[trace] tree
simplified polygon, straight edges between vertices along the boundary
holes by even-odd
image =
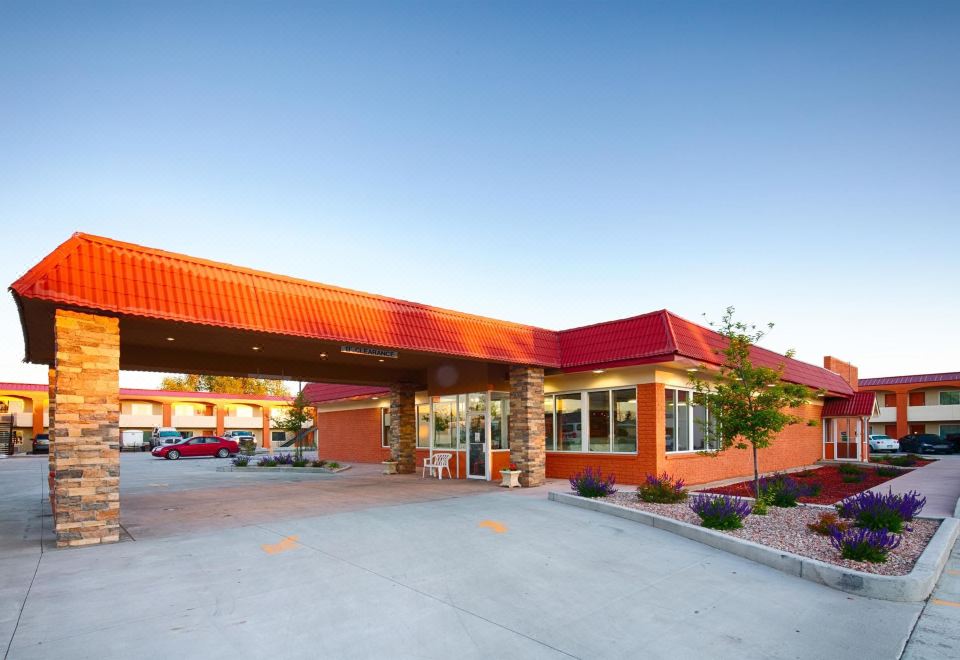
[[[276,427],[281,430],[295,434],[295,456],[298,461],[302,460],[303,455],[302,438],[302,430],[305,425],[312,417],[309,402],[304,395],[302,387],[290,404],[275,421]]]
[[[751,350],[773,327],[773,323],[767,324],[767,330],[758,330],[756,326],[734,320],[734,307],[727,307],[717,331],[725,340],[725,347],[715,352],[723,358],[719,370],[709,382],[695,373],[691,378],[694,390],[694,402],[708,408],[710,422],[703,427],[705,436],[716,454],[732,448],[741,449],[752,448],[754,472],[754,492],[759,493],[758,450],[769,447],[776,435],[789,425],[800,423],[803,419],[790,412],[815,396],[814,392],[806,386],[783,381],[784,364],[780,363],[775,368],[753,365]],[[786,352],[786,358],[793,358],[794,350]]]
[[[165,390],[205,392],[252,395],[291,396],[283,381],[254,378],[185,374],[178,376],[169,376],[162,379],[160,389]]]

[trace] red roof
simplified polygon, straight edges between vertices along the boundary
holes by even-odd
[[[676,356],[714,365],[722,363],[718,352],[725,346],[723,337],[715,331],[682,318],[666,310],[662,310],[638,316],[559,332],[562,366],[567,372],[668,360]],[[852,395],[853,389],[840,376],[821,367],[802,362],[759,347],[754,347],[750,353],[755,364],[772,367],[784,364],[784,380],[842,395]]]
[[[868,417],[873,415],[875,411],[875,393],[871,391],[861,391],[848,398],[830,398],[826,399],[822,412],[822,417]]]
[[[361,386],[320,383],[312,383],[304,386],[304,394],[311,403],[326,403],[337,401],[356,399],[367,399],[372,397],[387,396],[390,392],[389,388],[370,386]]]
[[[17,296],[80,306],[120,314],[319,339],[531,365],[559,366],[556,336],[552,331],[234,266],[81,233],[77,233],[10,286]]]
[[[119,392],[121,396],[134,397],[138,396],[149,397],[168,397],[182,399],[190,398],[205,399],[227,399],[289,402],[292,397],[288,397],[269,395],[216,393],[208,392],[184,391],[149,389],[120,388]],[[0,382],[0,391],[37,391],[48,392],[49,385],[24,383],[6,383]]]
[[[724,346],[721,335],[663,310],[639,316],[557,332],[272,274],[85,234],[77,233],[10,286],[19,303],[32,299],[125,315],[461,357],[505,363],[533,365],[574,371],[672,360],[679,357],[712,364],[720,363],[716,351]],[[853,393],[848,384],[832,372],[755,347],[753,354],[755,362],[769,366],[785,363],[785,379],[845,396]]]
[[[933,383],[949,381],[960,381],[960,372],[949,372],[943,373],[886,377],[859,379],[859,386],[864,387],[891,385]]]

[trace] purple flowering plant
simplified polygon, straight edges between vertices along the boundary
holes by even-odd
[[[889,551],[899,546],[902,537],[885,529],[874,530],[861,527],[856,527],[843,530],[837,527],[833,527],[830,532],[831,544],[840,551],[843,558],[858,561],[866,561],[876,563],[882,563],[886,561]]]
[[[639,486],[637,492],[639,499],[646,502],[661,503],[678,503],[686,500],[688,495],[684,487],[686,482],[680,478],[674,479],[665,471],[658,475],[647,475],[644,483]]]
[[[714,529],[725,530],[736,529],[742,527],[742,522],[751,512],[751,504],[745,500],[739,497],[724,495],[713,496],[705,494],[695,494],[689,505],[690,509],[700,517],[702,526]]]
[[[609,474],[604,476],[598,467],[594,472],[593,468],[588,467],[572,476],[569,480],[572,490],[582,497],[588,497],[592,498],[601,497],[605,497],[616,492],[614,474]]]
[[[855,526],[875,531],[884,530],[893,533],[901,533],[905,528],[905,523],[911,521],[925,507],[926,499],[915,490],[902,494],[894,494],[891,488],[886,494],[865,491],[844,499],[836,507],[841,517],[855,520]]]

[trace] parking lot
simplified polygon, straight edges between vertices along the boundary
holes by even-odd
[[[42,457],[0,461],[4,496],[0,505],[0,550],[8,561],[0,583],[0,628],[11,658],[230,657],[446,658],[450,657],[715,658],[897,658],[916,620],[921,605],[868,600],[825,588],[652,528],[547,502],[544,489],[508,492],[486,484],[381,476],[377,466],[360,466],[339,475],[216,472],[217,459],[165,461],[134,453],[122,457],[122,520],[131,540],[108,546],[56,551],[42,542],[49,536],[48,504],[43,500],[46,462]]]

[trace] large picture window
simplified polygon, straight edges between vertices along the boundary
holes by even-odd
[[[422,404],[416,406],[417,422],[417,448],[429,448],[430,438],[430,404]]]
[[[547,451],[614,453],[635,453],[637,449],[636,389],[630,388],[570,392],[547,395],[544,401],[545,442]]]
[[[941,391],[939,394],[940,405],[960,405],[960,390],[955,391]]]
[[[718,449],[717,442],[708,438],[708,431],[713,423],[709,413],[709,407],[694,402],[693,392],[686,390],[665,388],[665,446],[668,453],[711,451]]]

